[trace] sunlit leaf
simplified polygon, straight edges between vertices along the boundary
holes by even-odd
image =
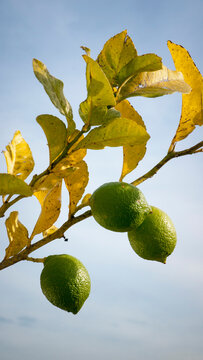
[[[104,119],[107,112],[107,106],[113,106],[116,104],[113,90],[105,74],[97,62],[92,59],[86,55],[82,55],[87,64],[86,71],[87,90],[88,94],[87,99],[80,104],[79,110],[79,114],[82,119],[86,124],[91,125],[97,125],[102,123]]]
[[[82,196],[88,183],[89,177],[88,169],[86,164],[85,161],[81,161],[81,162],[77,164],[77,170],[71,174],[71,175],[64,179],[67,188],[69,193],[69,216],[71,216],[74,212],[78,203]]]
[[[137,52],[131,39],[127,34],[126,30],[111,38],[105,43],[102,50],[98,56],[97,61],[109,80],[112,86],[118,86],[118,74],[123,67],[130,62],[133,58],[137,56]]]
[[[100,125],[105,124],[105,122],[109,120],[120,116],[119,112],[114,109],[116,108],[110,108],[109,110],[107,106],[92,106],[91,98],[89,98],[80,104],[79,113],[81,117],[84,122],[94,126],[96,125]]]
[[[43,237],[45,237],[54,233],[59,229],[54,225],[51,226],[51,227],[43,232]]]
[[[188,136],[194,129],[196,125],[203,125],[203,100],[202,102],[203,94],[203,78],[201,74],[196,66],[187,50],[181,46],[168,41],[168,46],[172,56],[176,69],[177,70],[182,72],[185,80],[191,87],[192,91],[188,94],[183,94],[182,99],[182,110],[180,122],[174,138],[170,147],[173,148],[173,146],[176,142],[181,140]]]
[[[37,221],[31,236],[31,239],[37,234],[41,233],[50,228],[55,222],[58,218],[60,213],[61,205],[61,189],[62,181],[60,181],[50,190],[41,191],[37,192],[34,194],[37,198],[41,205],[41,212],[39,217]]]
[[[88,56],[87,55],[83,55],[83,57],[87,64],[86,79],[87,77],[87,85],[88,97],[90,97],[92,102],[93,106],[114,106],[115,104],[115,99],[113,91],[111,86],[105,74],[101,68],[98,63]]]
[[[65,124],[58,118],[54,116],[45,114],[37,117],[36,119],[39,124],[42,128],[46,136],[48,142],[49,152],[50,164],[57,158],[64,149],[66,145],[67,141],[67,130]]]
[[[107,111],[107,106],[95,106],[93,105],[91,97],[88,98],[80,104],[79,110],[79,114],[82,119],[84,122],[90,125],[100,125],[104,121]]]
[[[66,177],[74,171],[76,170],[76,167],[72,166],[65,158],[60,161],[48,175],[45,175],[36,181],[33,187],[33,191],[36,192],[43,190],[44,191],[51,190],[59,181],[65,177]]]
[[[85,52],[87,56],[91,56],[90,55],[91,50],[87,47],[83,46],[81,46],[81,50],[82,48]]]
[[[89,201],[92,195],[93,194],[87,193],[83,198],[81,202],[82,205],[85,206],[89,205]]]
[[[77,147],[77,146],[80,141],[84,138],[84,135],[82,135],[74,144],[68,153],[66,159],[71,166],[76,167],[77,167],[77,163],[81,162],[83,160],[87,153],[87,150],[85,149],[80,149],[76,151],[73,150]],[[79,130],[75,130],[75,132],[68,138],[68,142],[70,142],[75,139],[75,137],[79,134]]]
[[[156,97],[171,94],[177,91],[183,93],[189,93],[191,90],[190,86],[184,81],[183,73],[177,71],[173,71],[164,66],[163,66],[161,70],[154,71],[150,72],[143,72],[139,75],[132,78],[121,87],[118,95],[117,95],[119,102],[123,99],[135,96]]]
[[[114,147],[117,146],[121,146],[129,144],[139,144],[144,143],[150,138],[143,126],[139,125],[134,121],[130,119],[124,118],[117,118],[112,120],[103,126],[98,127],[91,130],[81,142],[77,145],[76,149],[84,148],[91,149],[102,149],[106,146]]]
[[[68,132],[71,133],[73,132],[75,128],[75,124],[73,120],[73,116],[72,109],[69,103],[65,97],[63,93],[63,89],[64,85],[62,81],[52,76],[49,72],[47,68],[43,63],[36,59],[33,59],[33,68],[35,75],[39,81],[40,81],[49,97],[52,102],[55,106],[60,112],[61,114],[65,115],[66,118],[68,123]]]
[[[16,175],[23,180],[25,180],[29,175],[32,171],[34,167],[34,162],[30,148],[22,136],[20,131],[16,131],[11,142],[11,143],[6,146],[6,151],[3,152],[6,160],[8,174]]]
[[[140,160],[144,157],[146,150],[146,144],[148,139],[146,139],[146,141],[140,144],[128,144],[123,146],[123,166],[120,181],[122,181],[124,177],[136,168]],[[121,114],[121,116],[132,120],[137,124],[141,126],[146,130],[146,129],[145,125],[141,117],[135,110],[127,100],[125,100],[118,104],[117,104],[116,108]]]
[[[5,259],[6,259],[19,253],[22,249],[28,245],[29,245],[28,231],[24,225],[18,220],[18,212],[16,211],[12,211],[14,212],[11,212],[9,217],[5,222],[6,227],[10,245],[6,248],[6,252]]]
[[[160,57],[154,54],[146,54],[144,55],[135,57],[127,64],[122,68],[118,74],[118,84],[120,85],[125,81],[130,80],[130,78],[135,77],[142,72],[149,72],[159,70],[162,68],[162,61]]]
[[[0,176],[0,195],[4,195],[8,194],[12,195],[17,194],[24,196],[31,196],[33,193],[32,188],[21,179],[13,175],[9,174],[1,173]]]

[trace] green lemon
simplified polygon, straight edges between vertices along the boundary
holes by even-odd
[[[81,308],[88,297],[90,292],[91,283],[90,282],[90,278],[86,268],[84,266],[79,260],[69,255],[64,254],[60,255],[52,255],[47,257],[44,262],[44,267],[42,271],[40,279],[41,287],[43,293],[50,302],[54,305],[62,309],[74,314],[78,313]]]
[[[92,195],[90,199],[90,205],[92,212],[94,218],[100,225],[109,230],[120,232],[126,232],[140,225],[144,220],[147,214],[151,213],[151,208],[148,204],[142,192],[136,187],[130,184],[123,182],[110,182],[104,184],[97,189]]]
[[[148,214],[144,221],[138,228],[128,232],[128,237],[131,245],[134,251],[141,257],[148,260],[153,260],[161,262],[166,264],[166,259],[173,251],[175,247],[177,239],[176,232],[175,228],[170,217],[166,213],[161,210],[157,208],[152,206],[152,213]]]

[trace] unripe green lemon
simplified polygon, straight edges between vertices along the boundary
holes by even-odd
[[[170,217],[166,213],[159,209],[155,207],[151,206],[152,210],[152,213],[148,214],[142,224],[137,228],[127,233],[131,245],[134,251],[141,257],[148,260],[153,260],[161,262],[166,264],[166,259],[173,251],[175,247],[177,239],[176,232],[175,228]]]
[[[61,255],[52,255],[47,257],[44,262],[44,267],[42,271],[40,279],[41,287],[43,293],[50,302],[54,305],[62,309],[75,314],[79,311],[88,297],[90,292],[91,283],[90,282],[90,278],[86,268],[84,266],[79,260],[69,255],[63,254]]]
[[[109,230],[120,232],[126,232],[130,230],[139,226],[144,220],[147,214],[150,214],[151,208],[148,204],[142,192],[136,187],[130,184],[123,182],[110,182],[104,184],[97,189],[92,195],[90,199],[90,205],[92,212],[94,218],[100,225]]]

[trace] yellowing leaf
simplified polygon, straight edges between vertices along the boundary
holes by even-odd
[[[50,190],[35,192],[34,196],[35,195],[39,201],[41,205],[41,212],[33,231],[31,237],[31,239],[37,234],[41,233],[50,228],[55,222],[57,220],[60,213],[61,205],[61,189],[62,181],[60,181]]]
[[[124,118],[118,118],[111,120],[104,125],[96,128],[92,129],[81,142],[77,145],[76,149],[84,148],[91,149],[102,149],[106,146],[114,147],[118,146],[122,146],[128,144],[138,144],[145,143],[149,138],[149,136],[145,129],[134,121],[130,119]]]
[[[197,68],[190,55],[186,49],[181,46],[168,41],[168,46],[172,56],[175,66],[177,70],[182,72],[185,80],[190,86],[192,90],[189,94],[183,94],[182,99],[182,110],[180,122],[174,138],[171,145],[171,150],[175,143],[183,139],[189,135],[194,129],[196,125],[203,125],[203,100],[202,102],[203,94],[203,79],[201,74]]]
[[[122,117],[130,119],[134,121],[139,125],[141,125],[145,130],[146,128],[144,122],[142,119],[142,118],[138,113],[133,107],[128,100],[124,100],[116,105],[116,110],[118,110],[120,112],[121,116]]]
[[[130,80],[130,78],[135,77],[142,72],[149,72],[159,70],[162,68],[162,62],[161,58],[154,54],[146,54],[141,56],[137,56],[134,58],[127,64],[121,69],[118,75],[118,84],[121,85],[125,80],[125,82]]]
[[[23,180],[25,180],[29,175],[32,171],[34,167],[34,162],[31,151],[29,146],[23,138],[20,131],[16,131],[11,142],[11,143],[6,146],[6,151],[3,152],[6,160],[7,166],[7,170],[8,174],[16,175]]]
[[[59,181],[61,178],[61,176],[59,177],[56,176],[55,173],[52,172],[48,175],[46,175],[42,177],[38,180],[36,182],[34,185],[33,190],[35,195],[36,192],[43,191],[51,190]]]
[[[31,196],[33,193],[32,188],[22,180],[19,178],[15,176],[10,174],[6,174],[2,173],[1,175],[0,173],[0,195],[4,195],[8,194],[11,195],[18,194],[24,196]]]
[[[113,90],[105,74],[97,62],[92,59],[86,55],[82,55],[87,64],[86,70],[87,90],[88,94],[87,99],[80,104],[79,110],[79,114],[83,121],[88,125],[97,125],[102,123],[104,119],[107,112],[107,106],[113,106],[116,104]]]
[[[18,220],[18,212],[16,211],[12,211],[14,212],[11,212],[9,217],[5,222],[6,227],[10,245],[6,248],[6,252],[5,259],[6,259],[19,253],[22,249],[28,245],[29,245],[28,232],[28,231],[24,225]]]
[[[82,161],[84,157],[85,157],[87,152],[86,149],[79,149],[78,151],[74,151],[74,150],[77,146],[77,145],[84,137],[84,135],[82,135],[74,144],[71,148],[67,155],[66,159],[70,165],[71,164],[74,168],[74,166],[78,166],[76,164]],[[75,131],[68,139],[69,144],[71,141],[75,139],[75,137],[79,134],[79,130],[75,130]]]
[[[79,114],[81,118],[86,124],[93,125],[98,125],[102,124],[105,118],[107,111],[107,106],[93,106],[92,101],[92,100],[89,96],[87,99],[80,104],[79,110]]]
[[[59,229],[54,225],[51,226],[51,227],[43,232],[43,237],[45,237],[54,233]]]
[[[63,87],[64,85],[62,81],[52,76],[49,72],[47,68],[43,63],[36,59],[33,59],[33,68],[35,75],[39,81],[40,81],[44,88],[50,99],[54,105],[60,112],[60,113],[66,117],[68,124],[68,132],[71,133],[73,132],[75,128],[75,124],[73,120],[73,116],[72,109],[69,103],[65,97],[63,93]]]
[[[87,85],[88,97],[90,97],[92,102],[93,106],[114,106],[115,104],[115,99],[113,91],[111,86],[105,74],[97,62],[92,59],[88,56],[87,55],[83,55],[83,57],[87,64],[87,71],[86,75],[87,79]]]
[[[137,56],[137,52],[131,39],[127,34],[126,30],[111,38],[106,42],[102,50],[98,56],[97,61],[109,80],[112,86],[118,86],[118,80],[117,78],[118,74],[123,67],[130,62],[133,58]]]
[[[54,116],[44,114],[46,115],[41,115],[36,118],[37,121],[42,128],[46,136],[48,142],[49,152],[50,164],[57,158],[64,149],[66,145],[67,139],[67,130],[65,124],[58,118]]]
[[[73,214],[76,208],[77,204],[81,198],[83,194],[88,183],[89,177],[88,169],[86,164],[85,161],[81,161],[81,162],[77,164],[77,170],[65,179],[65,183],[69,193],[69,218]]]
[[[89,201],[92,195],[92,194],[89,193],[85,195],[82,200],[81,203],[83,206],[88,206],[89,205]]]
[[[146,143],[148,139],[146,139],[146,141],[140,144],[134,144],[124,145],[123,148],[123,166],[120,181],[122,181],[124,177],[137,167],[138,164],[140,160],[144,157],[146,150]],[[125,100],[117,104],[116,108],[121,114],[121,116],[132,120],[137,124],[141,126],[145,129],[146,129],[145,125],[141,117],[135,110],[127,100]]]
[[[182,73],[177,71],[173,71],[164,66],[163,66],[161,70],[154,71],[150,72],[143,72],[138,76],[132,78],[122,86],[119,91],[117,96],[119,101],[134,96],[156,97],[171,94],[176,91],[184,93],[189,93],[191,90],[190,86],[185,82]]]
[[[87,56],[91,56],[90,55],[91,50],[88,48],[84,46],[81,46],[81,50],[82,48],[85,52]]]

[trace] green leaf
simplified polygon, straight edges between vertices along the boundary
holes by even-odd
[[[97,61],[105,73],[110,82],[113,87],[118,85],[117,77],[120,70],[134,58],[137,56],[137,52],[131,39],[127,34],[126,30],[111,38],[106,42],[102,50],[98,56]]]
[[[65,124],[58,118],[54,116],[45,114],[37,117],[36,119],[39,124],[42,128],[46,136],[48,143],[49,150],[50,164],[57,158],[64,149],[66,145],[67,141],[67,130]]]
[[[120,85],[125,81],[130,79],[131,77],[136,76],[142,72],[149,72],[159,70],[162,68],[162,61],[160,57],[154,54],[146,54],[144,55],[135,57],[127,64],[121,69],[118,75],[118,84]]]
[[[81,142],[77,145],[76,149],[84,148],[91,149],[102,149],[106,146],[114,147],[118,146],[122,146],[128,144],[140,144],[144,142],[150,137],[143,126],[137,124],[133,120],[125,118],[117,118],[112,120],[111,120],[105,125],[92,129]]]
[[[91,125],[100,125],[104,121],[107,111],[107,106],[93,106],[92,101],[90,96],[89,98],[88,98],[80,104],[79,110],[79,114],[82,119],[84,122],[85,123]]]
[[[0,176],[0,195],[4,195],[8,194],[11,195],[18,194],[24,196],[31,196],[33,193],[32,188],[21,179],[13,175],[9,174],[1,173]]]
[[[60,113],[66,117],[68,124],[68,132],[71,133],[73,132],[75,128],[75,124],[73,120],[73,115],[71,106],[67,99],[65,97],[63,93],[63,89],[64,85],[62,81],[52,76],[49,72],[47,68],[43,63],[36,59],[33,59],[33,68],[35,75],[39,81],[40,81],[44,88],[50,99],[54,105],[60,112]]]
[[[110,108],[109,110],[107,106],[93,106],[91,100],[91,98],[89,98],[80,104],[79,113],[81,117],[84,122],[94,126],[96,125],[100,125],[104,124],[109,120],[117,117],[121,117],[119,111],[115,110],[115,108]]]
[[[113,90],[105,74],[101,68],[98,63],[88,56],[87,55],[83,55],[83,57],[87,64],[87,69],[86,73],[87,85],[88,97],[90,97],[92,102],[93,106],[113,106],[116,104],[114,95]]]
[[[156,97],[171,94],[177,91],[183,93],[189,93],[191,89],[190,87],[184,80],[183,74],[180,72],[171,70],[164,66],[163,65],[161,70],[149,72],[142,72],[140,75],[133,77],[121,87],[117,95],[118,101],[131,97],[135,96]]]

